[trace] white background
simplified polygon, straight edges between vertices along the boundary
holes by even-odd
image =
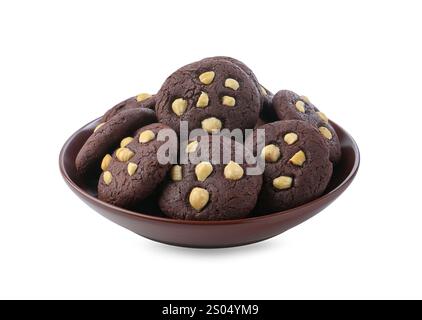
[[[422,22],[420,1],[273,1],[112,1],[41,1],[1,1],[0,8],[0,200],[0,298],[279,298],[422,298],[421,126],[422,49],[421,38]],[[58,169],[58,154],[63,143],[74,131],[122,99],[141,92],[156,92],[168,74],[187,63],[212,55],[229,55],[244,61],[253,69],[262,83],[273,91],[290,89],[306,95],[330,117],[339,123],[355,137],[362,154],[361,168],[354,183],[335,203],[311,220],[273,239],[257,244],[232,249],[204,250],[171,247],[146,240],[108,221],[83,204],[63,182]]]

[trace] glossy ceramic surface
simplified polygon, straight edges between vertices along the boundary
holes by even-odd
[[[343,129],[334,123],[332,124],[338,134],[342,147],[342,159],[334,170],[332,179],[324,195],[310,202],[298,207],[281,212],[260,216],[256,214],[249,218],[237,220],[221,221],[183,221],[166,218],[155,204],[153,197],[144,201],[134,212],[113,206],[101,201],[96,198],[96,189],[99,173],[93,173],[92,177],[80,179],[76,173],[74,162],[78,152],[97,124],[98,119],[83,127],[72,135],[64,145],[61,151],[59,161],[60,169],[64,179],[74,193],[82,200],[100,214],[112,221],[146,238],[168,244],[181,246],[209,248],[237,246],[253,243],[273,237],[305,221],[321,211],[330,204],[347,189],[358,171],[360,158],[358,148],[352,137]]]

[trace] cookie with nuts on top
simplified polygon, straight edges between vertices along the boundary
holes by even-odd
[[[253,128],[258,118],[260,107],[260,96],[254,81],[240,68],[231,62],[220,59],[206,59],[188,65],[181,68],[168,77],[157,94],[156,99],[156,113],[159,121],[169,126],[179,133],[180,121],[188,121],[189,129],[201,128],[209,133],[216,132],[223,128],[227,128],[231,130],[238,128],[242,130],[248,128]]]
[[[117,114],[106,122],[102,122],[95,128],[90,136],[80,150],[76,158],[75,163],[76,168],[79,174],[83,175],[88,173],[92,169],[98,168],[104,155],[112,150],[124,137],[132,135],[137,129],[151,123],[156,122],[156,117],[154,111],[148,109],[132,108],[133,109],[124,110]]]
[[[116,115],[122,111],[129,109],[138,108],[145,108],[154,110],[155,106],[155,96],[147,93],[142,93],[135,96],[127,99],[119,103],[113,107],[108,110],[103,116],[101,122],[106,122]]]
[[[273,109],[272,102],[273,97],[273,93],[260,84],[255,74],[246,64],[241,61],[231,57],[223,56],[215,56],[217,57],[207,58],[203,59],[202,61],[213,59],[225,60],[230,62],[236,65],[244,71],[252,80],[255,84],[257,88],[260,95],[261,103],[261,109],[259,117],[256,124],[255,123],[255,128],[261,125],[271,122],[277,121],[278,119]]]
[[[306,96],[301,96],[289,90],[282,90],[277,92],[273,99],[273,107],[275,112],[280,120],[302,120],[310,123],[317,128],[327,144],[330,151],[330,159],[333,163],[337,163],[341,157],[341,147],[339,139],[336,132],[330,123],[326,115],[318,110],[309,100]]]
[[[214,60],[224,60],[230,62],[234,64],[244,71],[252,80],[255,84],[258,90],[260,96],[261,102],[261,106],[262,110],[266,108],[270,105],[272,97],[272,93],[259,83],[258,79],[254,73],[246,64],[241,61],[231,57],[225,56],[216,56],[214,57],[206,58],[201,61]]]
[[[160,130],[166,129],[172,130],[164,124],[154,123],[141,128],[137,131],[135,135],[122,139],[120,146],[113,154],[105,154],[101,164],[103,172],[100,177],[98,185],[98,199],[120,207],[128,208],[132,207],[152,193],[163,180],[171,166],[170,163],[161,164],[157,152],[165,142],[157,139]]]
[[[329,151],[328,147],[319,131],[308,122],[295,120],[279,121],[267,124],[257,129],[265,129],[265,145],[259,151],[256,143],[257,135],[257,130],[245,140],[246,146],[253,146],[254,154],[260,156],[265,162],[265,170],[263,176],[263,186],[259,197],[256,211],[260,213],[270,213],[285,210],[305,203],[314,199],[322,194],[328,185],[332,174],[333,166],[329,158]]]
[[[159,205],[164,214],[173,218],[187,220],[225,220],[242,218],[248,216],[255,206],[262,183],[262,175],[247,175],[250,165],[246,164],[243,145],[228,138],[218,135],[212,135],[219,143],[213,144],[212,140],[201,140],[212,136],[203,136],[189,143],[186,148],[186,155],[196,155],[186,164],[174,165],[170,171],[169,180],[164,186],[159,197]]]

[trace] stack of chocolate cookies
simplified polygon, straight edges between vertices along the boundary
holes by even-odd
[[[223,220],[244,218],[252,215],[273,213],[304,204],[323,194],[330,180],[334,166],[341,158],[340,142],[326,115],[314,106],[307,97],[298,95],[292,91],[282,90],[274,95],[260,84],[252,71],[243,63],[230,57],[211,57],[189,64],[177,70],[167,78],[160,89],[155,95],[143,93],[125,100],[107,111],[78,154],[75,163],[80,176],[91,175],[101,168],[98,185],[98,199],[114,205],[131,209],[155,193],[160,208],[164,214],[175,219],[198,220]],[[259,166],[262,170],[251,170]]]

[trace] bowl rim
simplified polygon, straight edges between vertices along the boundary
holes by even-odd
[[[70,177],[64,166],[64,155],[69,146],[74,139],[83,129],[96,122],[101,118],[97,118],[83,126],[72,134],[66,141],[62,147],[59,157],[59,167],[62,176],[69,186],[78,193],[87,199],[111,211],[137,218],[159,222],[189,225],[227,225],[247,223],[251,223],[269,219],[282,215],[287,216],[291,215],[299,210],[312,206],[316,203],[322,202],[327,198],[336,193],[351,181],[358,171],[360,163],[360,152],[358,146],[352,136],[338,124],[331,120],[330,121],[336,131],[340,128],[350,140],[352,144],[352,147],[355,152],[355,160],[352,169],[342,182],[329,192],[311,201],[296,207],[286,210],[260,216],[228,220],[207,221],[185,220],[181,220],[169,218],[153,216],[148,214],[137,212],[119,207],[100,200],[98,198],[91,195],[76,184]]]

